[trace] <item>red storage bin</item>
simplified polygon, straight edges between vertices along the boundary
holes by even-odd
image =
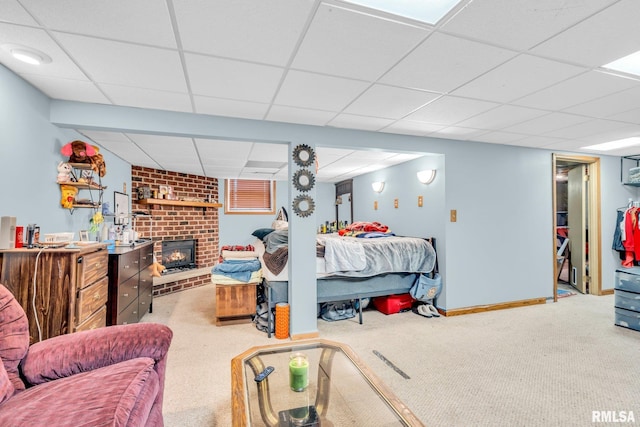
[[[373,304],[376,309],[381,312],[385,314],[394,314],[399,312],[406,311],[410,310],[414,301],[414,300],[409,293],[404,294],[400,294],[373,298]]]

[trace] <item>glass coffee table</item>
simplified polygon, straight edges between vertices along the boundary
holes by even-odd
[[[367,425],[386,426],[423,426],[422,422],[396,397],[382,383],[347,345],[331,341],[319,339],[304,341],[295,341],[273,345],[254,347],[232,359],[232,414],[234,426],[266,426],[270,427],[309,426],[363,426]],[[256,381],[256,377],[268,367],[275,368],[262,381]],[[308,384],[302,391],[292,391],[292,386],[299,389],[301,383]],[[295,364],[301,354],[305,359],[304,364]]]

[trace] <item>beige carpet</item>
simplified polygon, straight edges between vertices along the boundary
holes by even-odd
[[[614,326],[613,295],[599,297],[576,295],[550,304],[444,318],[425,318],[409,312],[386,316],[372,309],[365,310],[363,326],[355,319],[330,323],[319,320],[318,327],[322,338],[348,343],[388,387],[428,426],[592,426],[592,411],[633,411],[636,424],[640,426],[640,333]],[[213,318],[214,303],[213,284],[153,299],[154,313],[145,315],[144,320],[168,324],[175,332],[169,355],[164,406],[166,427],[204,426],[231,426],[230,359],[252,346],[283,342],[258,331],[252,324],[216,327]],[[411,378],[404,379],[374,354],[376,349]]]

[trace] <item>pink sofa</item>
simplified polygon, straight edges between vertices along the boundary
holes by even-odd
[[[28,320],[22,308],[6,288],[0,284],[0,393],[0,426],[45,426],[49,427],[114,426],[163,426],[162,406],[167,352],[172,338],[172,331],[164,325],[149,323],[114,326],[59,336],[29,346]]]

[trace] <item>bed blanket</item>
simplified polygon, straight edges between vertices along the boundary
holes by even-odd
[[[363,270],[366,266],[366,260],[363,245],[359,242],[348,239],[325,239],[325,268],[327,273],[343,272],[350,271],[358,271]]]
[[[282,246],[277,249],[272,253],[265,251],[263,255],[263,260],[267,269],[275,275],[278,275],[284,268],[287,263],[288,259],[288,246]]]

